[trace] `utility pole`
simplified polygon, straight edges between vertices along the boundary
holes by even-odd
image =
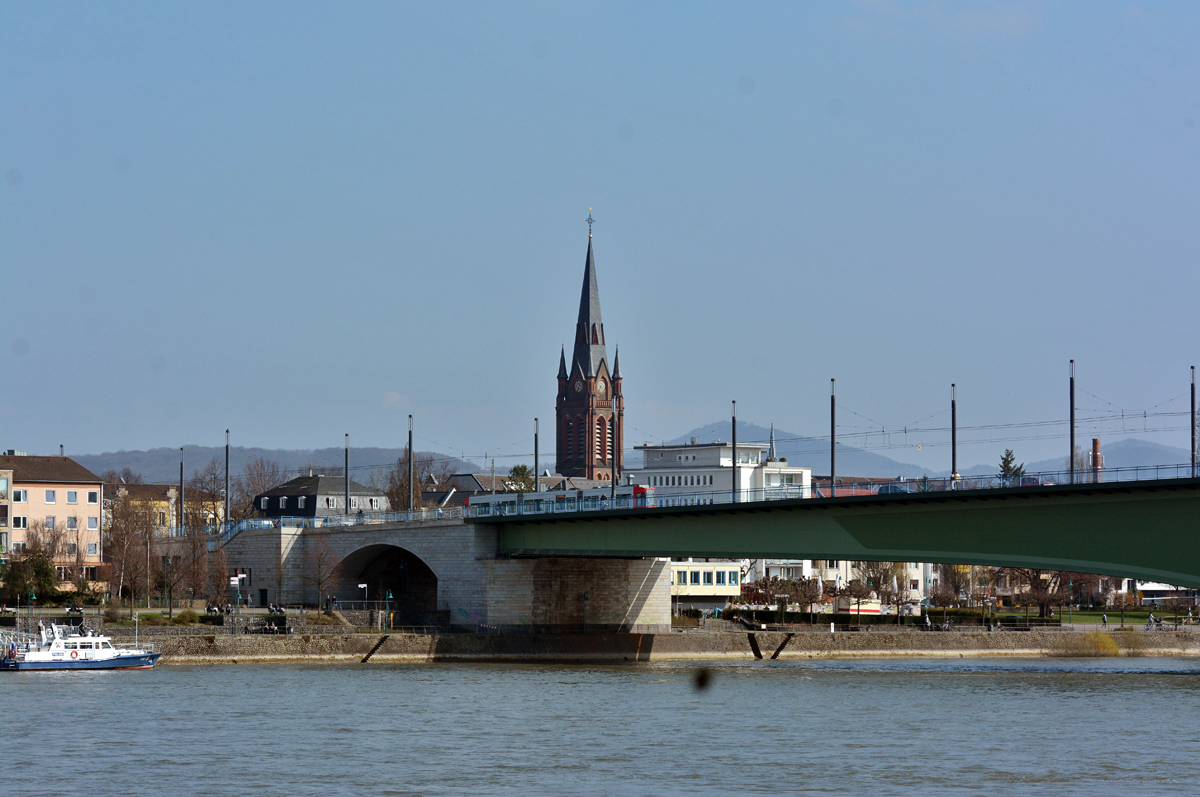
[[[831,485],[830,496],[836,496],[836,400],[835,379],[831,379],[831,400],[830,404],[831,414]]]
[[[408,501],[410,514],[415,509],[414,498],[415,464],[415,454],[413,448],[413,416],[409,413],[408,420],[408,456],[409,460],[408,465]]]
[[[957,439],[956,430],[957,426],[956,421],[956,384],[952,382],[952,399],[951,403],[952,423],[952,470],[951,477],[952,487],[960,479],[957,469]]]
[[[1191,455],[1192,475],[1193,479],[1197,477],[1197,437],[1198,433],[1197,422],[1196,395],[1196,371],[1195,366],[1191,366],[1191,379]]]
[[[344,499],[345,503],[344,510],[344,515],[349,515],[350,509],[349,471],[349,452],[348,433],[345,433],[344,454]]]
[[[534,472],[535,492],[540,492],[539,465],[539,419],[535,417],[534,452]]]
[[[1076,429],[1075,420],[1075,362],[1072,358],[1070,361],[1070,444],[1069,467],[1070,484],[1075,484],[1075,433]]]
[[[737,439],[736,416],[736,399],[732,403],[732,450],[732,502],[735,503],[739,502],[738,491],[738,458]]]
[[[227,525],[230,521],[229,503],[230,499],[230,437],[229,429],[226,430],[225,453],[225,486],[223,522]]]
[[[181,536],[184,534],[185,521],[184,500],[184,450],[182,446],[180,449],[180,465],[179,488],[179,532]]]

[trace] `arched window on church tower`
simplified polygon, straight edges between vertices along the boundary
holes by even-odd
[[[607,419],[602,416],[597,420],[597,459],[601,462],[607,462],[608,450],[607,446],[609,441],[607,431]]]
[[[617,454],[616,450],[614,447],[614,425],[611,419],[610,419],[607,425],[607,429],[606,454],[611,462],[615,463]]]
[[[586,432],[585,425],[582,417],[577,416],[575,421],[576,433],[576,460],[581,461],[586,460],[586,440],[585,436]]]
[[[566,423],[566,430],[565,441],[567,445],[566,457],[567,461],[573,460],[575,456],[575,446],[574,423],[569,420]]]

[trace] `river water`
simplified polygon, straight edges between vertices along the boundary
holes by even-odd
[[[99,794],[314,795],[343,794],[774,794],[778,793],[1131,795],[1200,794],[1200,660],[1123,658],[1095,660],[892,660],[547,666],[543,665],[338,665],[162,666],[148,672],[6,673],[0,676],[0,714],[6,723],[0,760],[0,788],[6,794]],[[710,674],[706,689],[695,686],[701,666]]]

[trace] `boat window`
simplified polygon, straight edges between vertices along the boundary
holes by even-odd
[[[89,641],[79,643],[79,649],[89,650],[92,649],[92,643]]]
[[[77,649],[77,643],[73,642],[64,643],[64,647],[69,650]]]
[[[104,642],[100,643],[102,648],[105,649],[113,649],[111,643],[107,641],[102,641]]]

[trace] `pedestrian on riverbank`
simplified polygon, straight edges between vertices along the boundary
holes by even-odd
[[[1102,628],[1107,628],[1108,623],[1107,622],[1107,617],[1106,613],[1102,613]]]

